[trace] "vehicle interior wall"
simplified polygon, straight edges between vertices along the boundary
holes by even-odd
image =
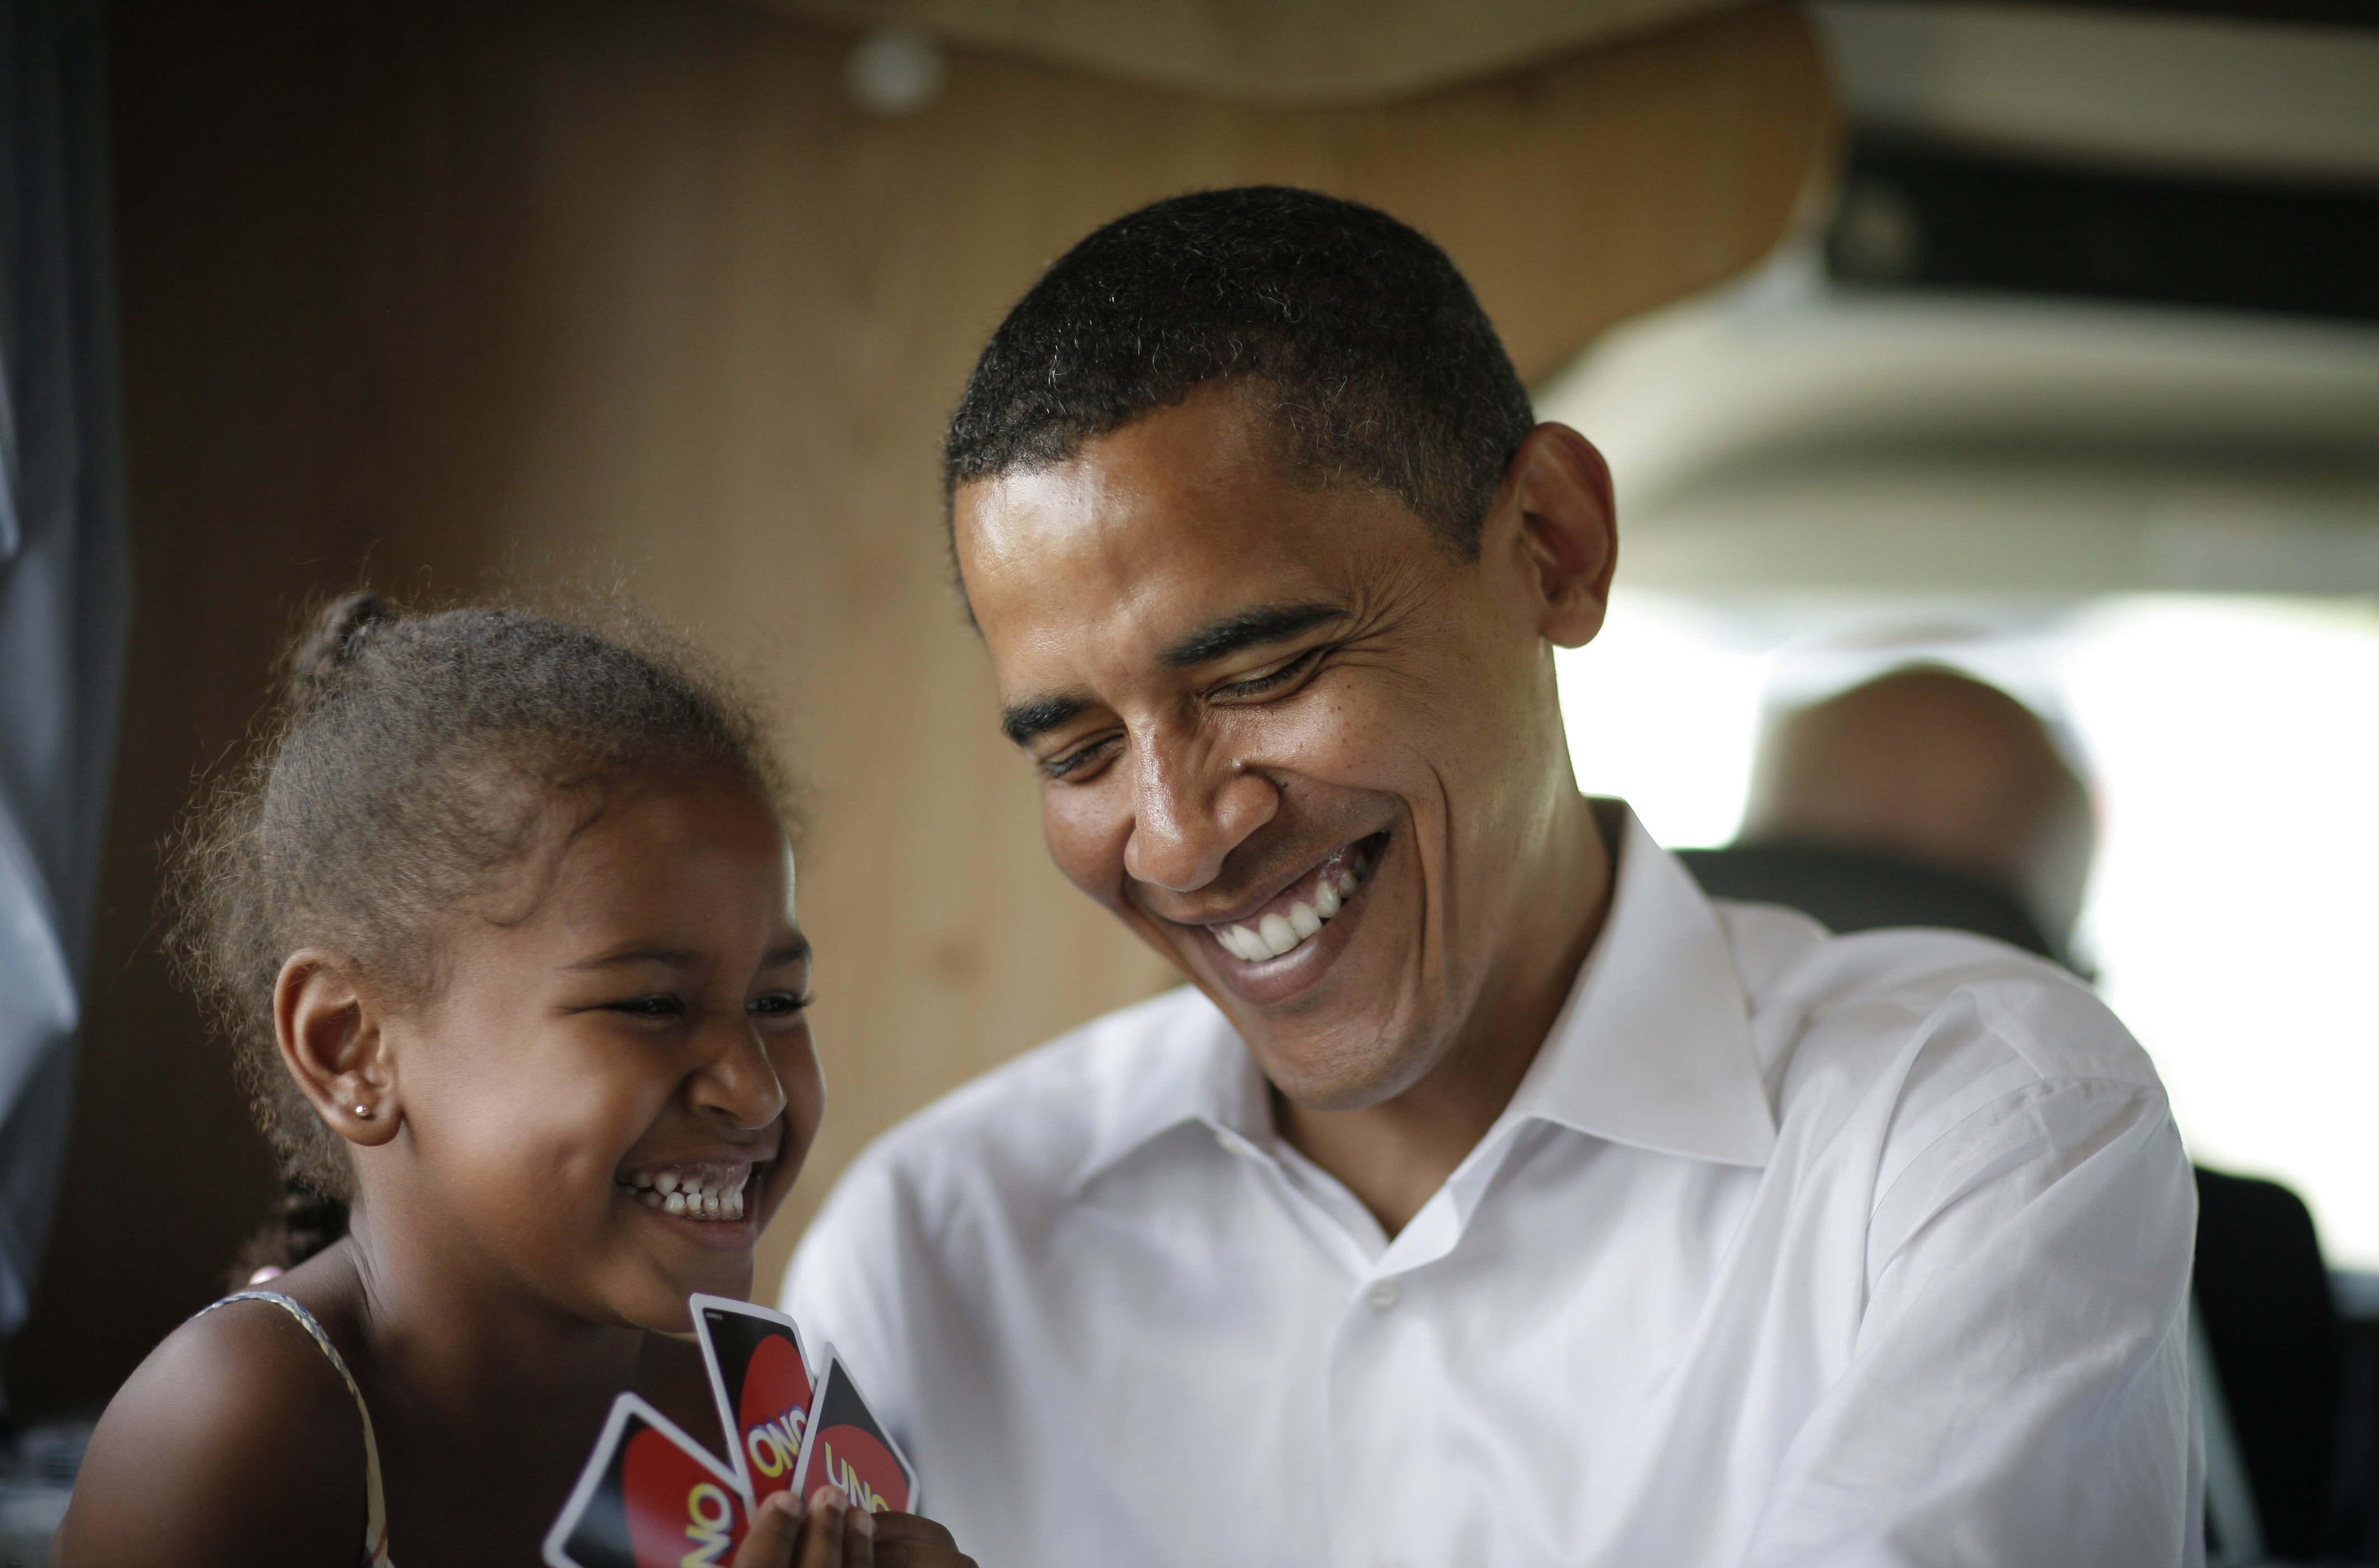
[[[199,775],[235,748],[266,694],[272,651],[308,600],[366,579],[402,595],[622,588],[783,696],[791,763],[810,786],[815,837],[802,870],[802,914],[822,947],[817,1021],[834,1099],[825,1136],[761,1260],[772,1272],[840,1166],[871,1136],[938,1092],[1042,1038],[1172,982],[1171,973],[1059,880],[1039,844],[1031,778],[996,734],[987,672],[944,579],[936,467],[936,428],[997,313],[1073,237],[1144,200],[1198,186],[1282,179],[1372,200],[1435,235],[1474,281],[1526,375],[1545,376],[1607,323],[1740,272],[1775,247],[1828,177],[1835,140],[1829,85],[1806,20],[1782,5],[1733,9],[1397,103],[1281,110],[1160,90],[990,53],[953,51],[943,95],[906,118],[863,113],[842,87],[853,33],[798,18],[688,0],[183,5],[128,0],[115,10],[117,208],[139,596],[71,1170],[46,1284],[6,1370],[20,1412],[95,1405],[165,1329],[207,1299],[274,1187],[227,1069],[157,954],[159,851]]]

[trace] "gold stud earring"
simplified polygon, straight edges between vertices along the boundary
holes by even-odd
[[[370,1108],[365,1104],[359,1103],[354,1108],[356,1116],[368,1120],[373,1114]]]

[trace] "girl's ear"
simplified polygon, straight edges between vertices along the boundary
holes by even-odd
[[[273,998],[277,1043],[285,1067],[328,1127],[358,1146],[378,1146],[394,1138],[399,1119],[392,1062],[389,1057],[380,1006],[357,981],[350,961],[326,949],[307,948],[289,956],[277,976]]]

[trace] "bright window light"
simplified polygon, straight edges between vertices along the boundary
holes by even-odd
[[[2165,597],[2108,600],[2075,621],[2060,665],[2063,696],[2099,782],[2103,840],[2083,929],[2106,996],[2155,1055],[2193,1155],[2207,1165],[2285,1180],[2313,1207],[2333,1265],[2379,1269],[2379,1017],[2370,999],[2379,967],[2379,612],[2273,600]]]
[[[1605,627],[1592,644],[1557,655],[1563,710],[1575,772],[1586,793],[1626,798],[1657,840],[1671,847],[1715,845],[1732,838],[1744,808],[1769,660],[1764,653],[1728,646],[1723,622],[1687,601],[1664,596],[1614,593]]]
[[[2367,977],[2379,972],[2379,609],[2310,601],[2178,595],[2098,600],[2021,648],[1981,645],[1950,658],[2005,683],[1994,656],[2011,654],[2044,679],[2018,694],[2061,712],[2095,779],[2102,816],[2101,847],[2079,946],[2097,965],[2103,993],[2156,1059],[2193,1158],[2210,1166],[2286,1181],[2312,1206],[2333,1266],[2379,1270],[2379,1020]],[[1606,633],[1588,648],[1560,655],[1564,716],[1581,787],[1629,799],[1656,838],[1677,847],[1725,843],[1740,821],[1763,704],[1776,689],[1811,697],[1805,655],[1766,650],[1725,608],[1674,596],[1617,596]],[[1864,614],[1887,619],[1894,607],[1878,602]]]

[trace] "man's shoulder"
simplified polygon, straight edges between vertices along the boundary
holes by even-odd
[[[2064,968],[1999,940],[1942,928],[1890,928],[1836,935],[1805,915],[1777,907],[1713,900],[1744,981],[1757,1050],[1772,1079],[1786,1090],[1820,1075],[1905,1073],[1921,1058],[1928,1075],[1993,1075],[2038,1080],[2103,1080],[2161,1092],[2152,1063],[2129,1032],[2090,987]]]
[[[1195,988],[1182,986],[1092,1020],[955,1089],[879,1137],[853,1164],[844,1182],[893,1182],[916,1198],[959,1200],[988,1193],[1057,1192],[1071,1181],[1117,1123],[1170,1083],[1195,1072],[1229,1025]]]

